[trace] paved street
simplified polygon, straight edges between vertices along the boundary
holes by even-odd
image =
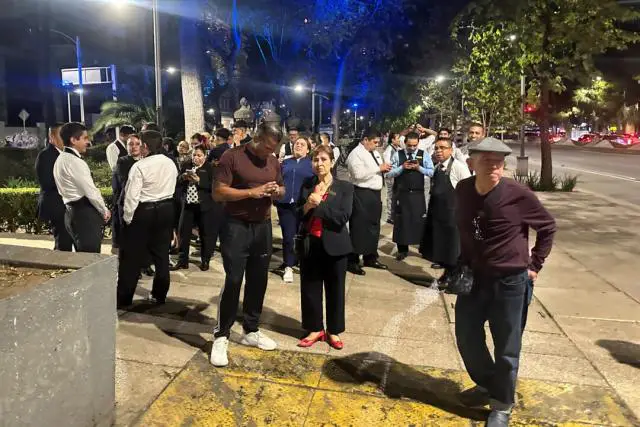
[[[562,176],[566,174],[579,176],[578,188],[622,201],[640,206],[640,155],[635,155],[586,151],[568,148],[553,149],[552,153],[554,169],[554,174]],[[526,146],[530,162],[530,170],[538,170],[540,166],[540,155],[539,146]],[[509,158],[508,165],[515,170],[516,160],[515,156],[519,154],[519,149],[512,145],[515,154]]]
[[[217,255],[209,272],[200,272],[193,264],[189,270],[173,273],[168,303],[157,308],[143,302],[151,283],[146,277],[138,289],[134,311],[119,313],[116,372],[117,422],[119,426],[231,425],[476,426],[484,414],[461,407],[455,394],[470,384],[455,346],[453,306],[456,297],[440,294],[427,286],[437,273],[426,261],[414,256],[401,263],[395,262],[390,226],[385,225],[379,249],[391,271],[369,271],[365,277],[347,276],[345,349],[337,352],[321,342],[308,351],[295,347],[300,335],[299,282],[286,286],[276,274],[270,274],[262,328],[279,342],[279,351],[266,353],[238,345],[239,324],[233,328],[229,368],[213,369],[206,359],[217,312],[218,296],[225,276]],[[585,193],[547,193],[539,195],[558,221],[559,231],[554,249],[536,286],[524,340],[514,425],[527,426],[637,426],[640,413],[640,398],[636,385],[640,364],[640,285],[636,275],[637,243],[640,239],[640,212]],[[50,247],[47,238],[21,239],[14,235],[0,235],[0,243]],[[273,226],[276,251],[281,245],[279,227]]]

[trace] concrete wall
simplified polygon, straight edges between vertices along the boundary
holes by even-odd
[[[116,258],[93,254],[60,253],[48,250],[5,245],[0,245],[0,263],[39,267],[80,268],[66,275],[52,279],[23,293],[0,301],[0,406],[0,427],[39,426],[66,427],[110,426],[114,419],[115,395]]]

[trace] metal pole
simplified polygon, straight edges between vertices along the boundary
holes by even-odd
[[[356,106],[354,113],[354,131],[356,135],[355,135],[357,138],[357,108]]]
[[[71,112],[71,101],[70,90],[67,89],[67,96],[68,122],[70,122],[72,121]]]
[[[311,111],[312,117],[312,132],[316,133],[316,123],[315,106],[316,90],[316,86],[314,83],[312,86],[312,95],[311,99],[312,103],[311,107],[312,107]]]
[[[83,81],[82,60],[80,39],[77,35],[76,39],[76,43],[77,65],[79,77],[80,105],[81,123],[85,123],[84,97]]]
[[[160,42],[158,0],[152,0],[153,24],[154,54],[155,81],[156,103],[156,118],[157,124],[162,130],[163,126],[163,118],[162,109],[163,105],[162,100],[161,71]]]
[[[117,83],[116,66],[112,63],[110,67],[111,72],[112,90],[112,98],[114,102],[117,102]],[[115,133],[116,140],[119,140],[120,132],[120,127],[116,125],[116,135]]]
[[[526,96],[526,83],[525,76],[523,73],[521,76],[521,118],[520,141],[521,145],[520,154],[521,157],[525,157],[525,132],[524,128],[525,124],[525,118]]]
[[[319,128],[322,124],[323,117],[322,114],[322,109],[323,99],[324,98],[320,97],[319,108],[319,115],[318,130],[319,132]]]

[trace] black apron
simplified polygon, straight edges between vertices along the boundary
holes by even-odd
[[[460,242],[455,213],[455,190],[450,180],[450,173],[455,159],[451,158],[445,172],[438,166],[433,176],[429,206],[422,244],[420,250],[421,254],[430,261],[445,266],[452,266],[456,264],[460,253]]]
[[[426,206],[424,188],[424,175],[420,172],[415,170],[411,171],[404,170],[401,175],[394,179],[394,216],[393,241],[398,245],[419,245],[421,242],[426,214]],[[422,167],[424,156],[424,150],[419,150],[415,155],[415,158]],[[406,151],[398,151],[399,163],[401,166],[407,159]]]
[[[353,249],[353,253],[365,255],[373,254],[377,253],[380,230],[380,222],[382,211],[381,191],[359,187],[355,187],[353,199],[353,207],[349,225]]]

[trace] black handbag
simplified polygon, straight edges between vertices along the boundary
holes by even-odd
[[[441,283],[446,286],[444,291],[449,294],[462,295],[469,295],[473,289],[474,281],[473,272],[469,266],[463,264],[459,264],[452,270],[447,272]]]

